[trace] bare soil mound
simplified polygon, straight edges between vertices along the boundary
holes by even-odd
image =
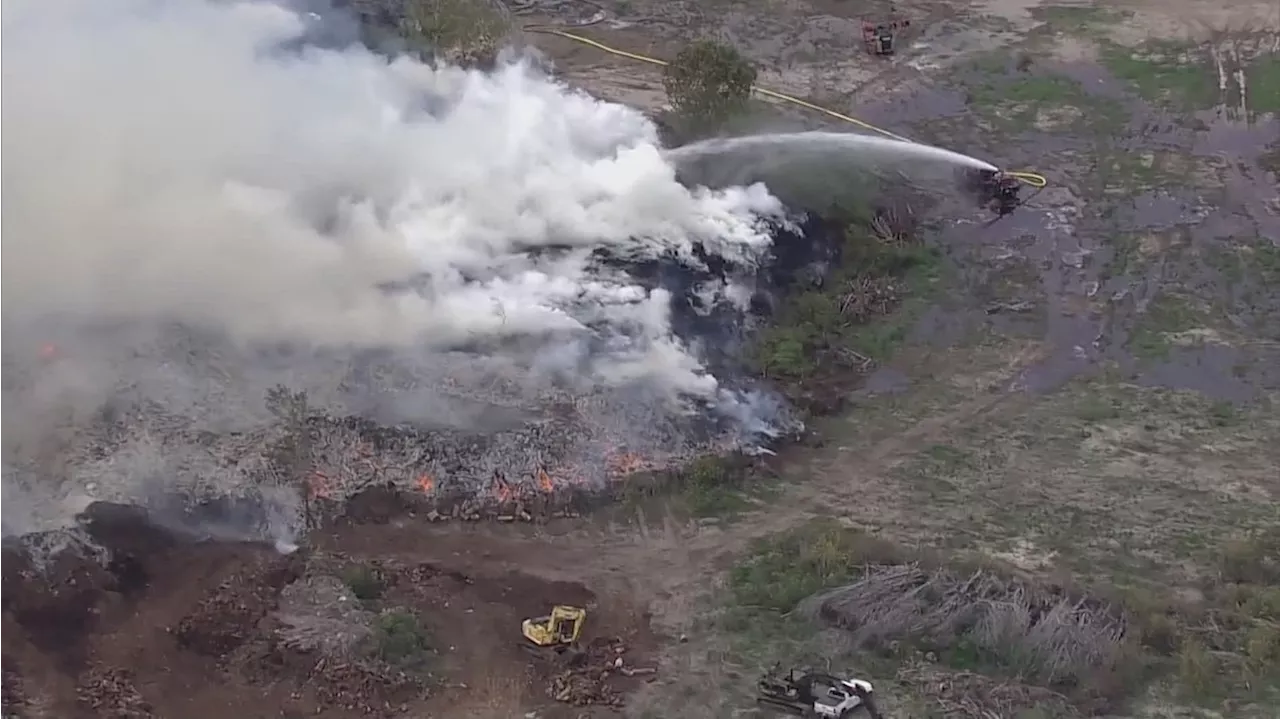
[[[6,716],[149,718],[402,716],[416,712],[453,714],[501,703],[520,710],[591,705],[615,707],[653,671],[645,668],[656,645],[645,614],[628,603],[575,582],[557,581],[509,568],[509,558],[458,557],[449,540],[414,561],[366,558],[397,555],[384,521],[365,525],[347,518],[340,540],[320,550],[283,555],[266,546],[193,540],[154,526],[141,509],[98,503],[82,516],[83,536],[54,552],[32,552],[31,542],[4,547],[4,711]],[[532,657],[520,646],[520,621],[547,612],[555,603],[582,606],[589,610],[580,663]],[[344,541],[369,554],[345,554]]]

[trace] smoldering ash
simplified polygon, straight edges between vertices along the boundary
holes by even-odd
[[[479,482],[495,475],[530,476],[558,464],[555,481],[598,482],[625,456],[658,463],[717,445],[755,442],[775,425],[779,405],[745,392],[707,366],[701,339],[673,326],[673,290],[635,275],[635,267],[658,261],[694,274],[695,311],[737,317],[784,208],[762,185],[695,190],[682,185],[658,147],[654,128],[639,112],[573,91],[516,60],[488,74],[306,43],[315,17],[272,4],[175,0],[16,0],[5,4],[4,40],[4,534],[61,528],[92,499],[140,503],[216,534],[264,536],[289,545],[299,523],[298,492],[284,481],[306,438],[307,470],[343,493],[398,459],[404,481]],[[385,451],[339,418],[353,416],[414,432],[420,441]],[[224,509],[197,520],[180,498],[258,494],[267,509]],[[278,386],[288,390],[272,407],[264,399]]]

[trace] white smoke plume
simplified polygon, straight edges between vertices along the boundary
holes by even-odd
[[[650,413],[681,395],[715,396],[719,385],[672,329],[668,295],[644,287],[598,257],[677,257],[696,267],[695,245],[744,265],[755,263],[771,242],[761,218],[780,216],[782,207],[761,185],[704,191],[683,187],[658,147],[655,128],[640,112],[574,91],[515,61],[487,74],[374,54],[362,48],[320,49],[303,43],[314,17],[268,3],[181,0],[12,0],[3,4],[3,253],[5,534],[56,525],[67,518],[66,502],[87,497],[130,498],[140,486],[195,468],[141,458],[152,439],[136,437],[117,453],[95,457],[93,478],[65,454],[77,428],[102,419],[122,394],[152,402],[168,421],[216,431],[243,429],[262,420],[261,393],[278,381],[313,392],[320,403],[457,425],[499,423],[482,410],[441,399],[461,393],[480,401],[570,383],[580,392],[643,389]],[[361,398],[337,390],[359,352],[375,350],[395,356],[402,373],[388,397]],[[462,346],[486,348],[483,361],[453,351]]]

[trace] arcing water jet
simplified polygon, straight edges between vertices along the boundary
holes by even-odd
[[[666,156],[678,166],[683,162],[711,156],[725,158],[752,153],[767,153],[771,150],[788,153],[814,152],[830,157],[832,153],[848,153],[849,159],[862,162],[871,161],[875,163],[910,162],[939,164],[954,167],[996,171],[997,167],[985,161],[943,148],[863,134],[823,132],[808,132],[767,134],[704,140],[667,151]]]

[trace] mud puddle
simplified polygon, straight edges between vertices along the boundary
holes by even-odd
[[[972,327],[977,310],[986,310],[983,325],[997,333],[1034,334],[1048,345],[1047,357],[1027,371],[1020,384],[1030,391],[1050,391],[1076,376],[1116,365],[1138,383],[1196,391],[1227,401],[1246,401],[1280,386],[1280,294],[1274,288],[1280,281],[1280,196],[1266,151],[1280,143],[1280,124],[1275,115],[1240,110],[1241,81],[1223,82],[1218,105],[1188,113],[1141,94],[1098,62],[1054,63],[1006,63],[964,68],[951,77],[950,86],[914,88],[909,103],[891,101],[861,112],[897,127],[913,127],[909,135],[1014,168],[1034,168],[1052,183],[1015,214],[990,225],[980,212],[959,206],[937,237],[958,266],[962,292],[975,306],[936,308],[921,319],[922,330],[938,338],[941,326]],[[1206,52],[1207,57],[1227,58],[1238,67],[1252,55]],[[1210,63],[1202,69],[1212,83],[1216,67]],[[957,96],[965,97],[965,107],[957,112]]]

